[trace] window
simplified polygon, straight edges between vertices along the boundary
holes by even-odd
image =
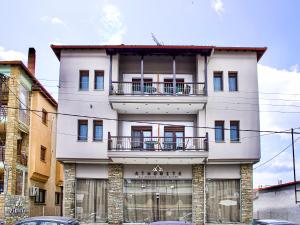
[[[88,120],[78,120],[78,140],[83,141],[87,141],[88,137]]]
[[[80,71],[79,87],[80,90],[85,90],[83,91],[89,90],[89,71]]]
[[[223,73],[221,72],[214,72],[214,91],[223,91]]]
[[[56,205],[60,205],[61,199],[61,193],[59,192],[55,192],[55,203]]]
[[[164,129],[164,149],[167,150],[182,150],[185,148],[185,144],[184,135],[185,137],[184,130],[184,126],[165,126]]]
[[[76,215],[77,219],[83,223],[88,223],[86,224],[95,223],[103,223],[107,222],[107,215],[108,211],[107,200],[107,181],[98,179],[77,179],[76,184]]]
[[[103,121],[98,121],[94,120],[93,123],[93,140],[96,141],[102,141],[103,139]]]
[[[239,121],[230,121],[230,140],[233,142],[238,142],[240,140],[239,129]]]
[[[42,109],[42,122],[45,124],[47,124],[48,114],[48,112],[44,109]]]
[[[104,71],[97,71],[99,70],[95,71],[94,85],[94,89],[97,90],[104,90]]]
[[[215,121],[215,141],[218,142],[223,142],[224,140],[224,121]]]
[[[46,203],[45,202],[46,194],[46,190],[42,189],[39,189],[39,191],[37,195],[36,194],[34,202],[40,204]]]
[[[229,180],[222,179],[218,180],[207,180],[206,185],[207,185],[206,200],[207,198],[206,211],[206,217],[208,223],[225,223],[240,222],[240,181],[235,179]]]
[[[228,79],[229,85],[229,91],[232,92],[238,91],[238,82],[237,73],[235,72],[230,72],[229,75]]]
[[[152,131],[152,127],[150,126],[132,126],[131,129],[132,142],[131,145],[132,149],[152,149],[154,148],[153,144],[151,144]]]
[[[29,92],[26,87],[21,84],[20,85],[19,102],[19,120],[25,124],[29,125],[29,114],[27,110],[28,109],[29,101]]]
[[[46,161],[46,147],[42,146],[41,145],[40,154],[40,160],[44,162]]]

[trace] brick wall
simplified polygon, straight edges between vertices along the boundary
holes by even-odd
[[[200,164],[198,164],[192,166],[192,220],[196,225],[200,225],[204,224],[204,211],[205,213],[204,196],[205,192],[204,191],[204,165]]]
[[[110,164],[108,168],[108,222],[111,224],[122,224],[123,220],[123,165],[119,164]]]
[[[241,222],[244,223],[250,223],[252,222],[253,214],[253,198],[252,200],[253,194],[253,181],[252,177],[253,175],[253,171],[252,164],[241,164],[241,168],[240,166],[241,172]]]

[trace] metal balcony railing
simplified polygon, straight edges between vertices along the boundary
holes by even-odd
[[[111,151],[181,151],[208,151],[208,135],[202,137],[179,137],[175,138],[169,137],[142,137],[120,136],[110,136],[109,134],[108,141],[108,150]]]
[[[186,96],[199,95],[206,95],[205,88],[205,83],[178,82],[177,82],[175,87],[173,87],[173,82],[144,82],[143,89],[140,82],[112,82],[112,85],[110,93],[112,95],[180,95]]]

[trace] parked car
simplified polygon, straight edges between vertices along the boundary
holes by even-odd
[[[67,217],[51,216],[41,216],[37,217],[32,217],[21,220],[13,224],[15,225],[79,225],[79,223],[76,219]]]
[[[253,225],[300,225],[292,222],[281,220],[280,220],[265,219],[261,220],[254,220],[252,224]]]
[[[190,223],[185,221],[156,221],[158,222],[153,222],[148,225],[195,225],[194,223]]]

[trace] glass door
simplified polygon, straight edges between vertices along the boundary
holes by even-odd
[[[151,143],[152,135],[152,127],[150,126],[133,126],[132,129],[132,144],[131,142],[132,149],[140,149],[138,150],[151,149],[152,147]]]
[[[167,126],[165,127],[164,128],[164,149],[167,150],[183,150],[185,149],[184,126]]]

